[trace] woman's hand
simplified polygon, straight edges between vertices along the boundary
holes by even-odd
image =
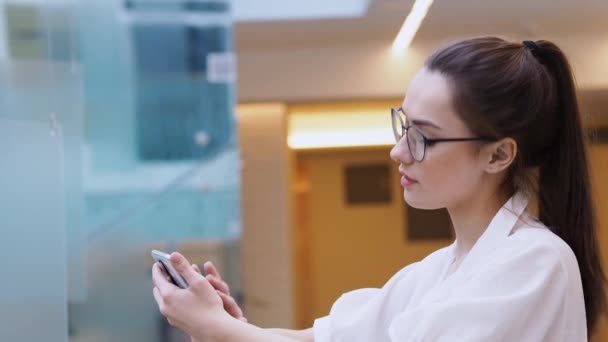
[[[224,308],[230,315],[244,322],[247,322],[247,319],[243,316],[243,312],[236,302],[234,298],[230,294],[230,289],[227,283],[223,281],[218,271],[212,262],[206,262],[203,266],[206,274],[206,278],[209,282],[214,288],[222,300]],[[193,267],[197,272],[201,273],[200,268],[194,264]]]
[[[189,285],[188,289],[181,289],[170,282],[161,266],[157,262],[153,266],[152,272],[154,287],[152,292],[161,312],[167,319],[170,324],[179,328],[199,340],[212,341],[219,339],[222,335],[222,329],[231,318],[224,309],[223,301],[209,281],[193,268],[181,254],[172,252],[170,260],[174,267],[184,278]]]

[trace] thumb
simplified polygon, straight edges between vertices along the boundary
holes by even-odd
[[[170,256],[170,260],[172,264],[177,271],[185,279],[188,284],[192,284],[196,281],[197,277],[201,277],[201,274],[196,272],[196,271],[188,261],[183,255],[177,252],[173,252]]]

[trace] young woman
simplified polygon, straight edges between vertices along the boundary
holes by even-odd
[[[604,276],[599,260],[584,140],[572,74],[565,56],[556,45],[547,41],[512,43],[491,36],[455,42],[433,54],[411,82],[402,106],[391,111],[393,127],[397,142],[390,155],[398,164],[405,201],[413,207],[424,209],[448,208],[457,239],[454,243],[401,270],[380,289],[362,289],[345,294],[337,300],[328,316],[316,320],[313,328],[301,331],[261,329],[247,323],[216,272],[206,265],[210,272],[207,280],[178,253],[172,254],[172,261],[191,286],[184,291],[167,282],[157,264],[153,267],[154,295],[162,313],[175,325],[201,341],[560,341],[568,342],[587,341],[605,307]],[[527,208],[530,197],[537,197],[538,219]]]

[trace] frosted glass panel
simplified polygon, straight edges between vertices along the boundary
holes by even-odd
[[[9,232],[2,260],[18,259],[6,279],[26,280],[28,287],[12,284],[0,296],[0,340],[93,342],[130,341],[180,341],[183,337],[160,314],[151,294],[150,249],[181,250],[199,264],[210,259],[218,264],[238,298],[239,292],[238,242],[240,237],[239,174],[239,155],[234,127],[234,65],[231,18],[227,1],[136,0],[126,1],[90,0],[50,0],[40,1],[0,0],[0,117],[2,128],[1,229]],[[48,133],[53,126],[61,127],[61,139]],[[60,242],[62,249],[50,253]],[[184,15],[196,21],[184,21]],[[38,293],[30,293],[38,285]]]
[[[50,0],[43,2],[31,2],[0,0],[0,25],[4,23],[0,31],[0,44],[6,48],[6,58],[0,60],[0,118],[27,121],[43,122],[50,125],[52,120],[62,125],[63,139],[65,201],[68,259],[68,292],[71,300],[82,301],[86,295],[84,252],[86,247],[84,243],[84,199],[82,184],[83,107],[81,94],[82,78],[77,60],[78,50],[75,40],[76,34],[72,6],[68,0]]]
[[[67,315],[66,242],[63,175],[62,144],[60,132],[50,133],[50,124],[7,120],[0,120],[0,153],[2,160],[0,171],[0,220],[2,227],[2,246],[0,253],[3,263],[2,280],[0,284],[0,333],[3,341],[67,341]]]

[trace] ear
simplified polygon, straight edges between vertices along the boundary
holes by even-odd
[[[485,171],[491,174],[497,174],[507,169],[513,162],[517,156],[518,150],[517,142],[513,138],[507,137],[486,146],[486,148],[488,159]]]

